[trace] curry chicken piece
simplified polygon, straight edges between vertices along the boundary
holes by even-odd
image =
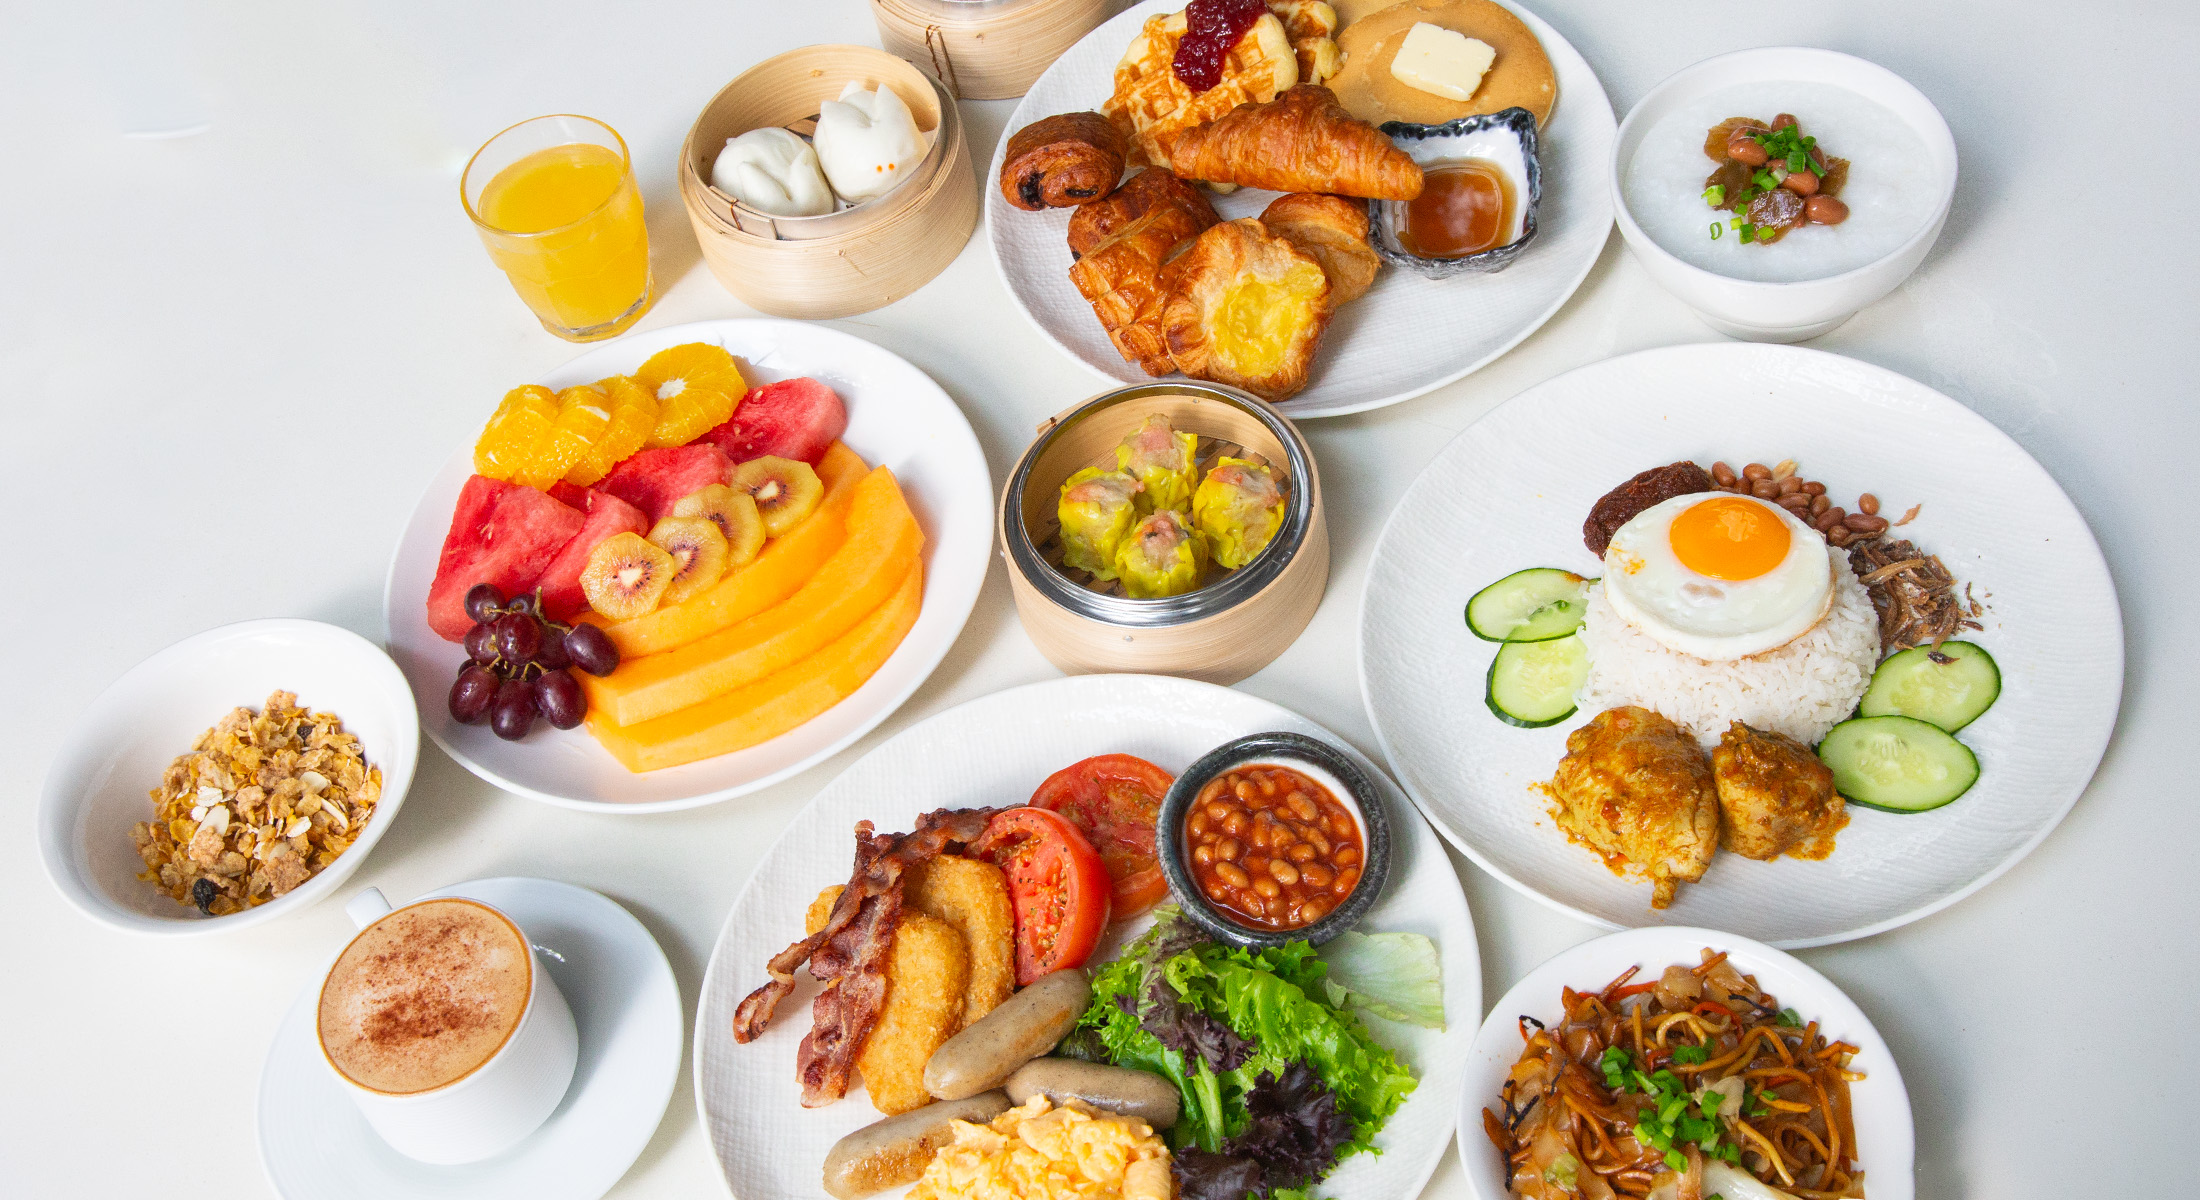
[[[1693,735],[1667,718],[1642,707],[1625,706],[1605,711],[1567,737],[1568,750],[1547,790],[1559,802],[1553,816],[1562,829],[1607,857],[1624,859],[1647,874],[1654,884],[1652,908],[1663,909],[1671,903],[1679,883],[1700,880],[1719,842],[1720,809],[1711,765]]]
[[[1712,753],[1714,782],[1723,819],[1721,846],[1750,859],[1769,861],[1785,854],[1804,859],[1825,859],[1834,849],[1835,834],[1849,822],[1843,799],[1835,789],[1832,773],[1810,748],[1782,734],[1758,730],[1734,720]]]

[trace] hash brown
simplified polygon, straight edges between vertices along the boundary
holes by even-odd
[[[1013,915],[1004,875],[997,866],[977,860],[945,854],[909,867],[904,873],[904,905],[951,926],[961,934],[967,946],[968,974],[960,1027],[968,1027],[1008,998],[1014,989]]]

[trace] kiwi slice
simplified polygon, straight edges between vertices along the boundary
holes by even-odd
[[[617,621],[643,616],[658,606],[679,567],[672,555],[636,533],[622,532],[605,539],[593,548],[581,578],[582,588],[593,610]]]
[[[717,526],[727,545],[727,570],[738,568],[753,560],[763,547],[768,535],[755,503],[746,491],[738,491],[725,484],[712,484],[679,499],[670,510],[671,517],[704,517]]]
[[[726,540],[716,524],[706,517],[669,516],[657,522],[648,536],[649,541],[670,555],[678,566],[660,600],[664,604],[676,604],[719,580],[727,569],[728,549]]]
[[[765,456],[738,464],[731,470],[730,483],[734,489],[747,493],[754,503],[768,535],[774,537],[784,534],[814,511],[823,496],[823,485],[813,469],[806,463],[773,456]]]

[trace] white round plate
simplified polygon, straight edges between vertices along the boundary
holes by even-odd
[[[1617,125],[1609,100],[1586,60],[1553,28],[1512,0],[1498,0],[1530,26],[1556,68],[1559,95],[1550,122],[1539,131],[1542,185],[1536,241],[1516,263],[1497,273],[1437,282],[1386,266],[1367,295],[1340,309],[1322,340],[1307,388],[1277,406],[1291,418],[1346,414],[1397,403],[1445,385],[1493,361],[1538,329],[1575,291],[1601,252],[1613,220],[1608,161]],[[1069,279],[1068,208],[1031,213],[1008,204],[996,185],[1008,141],[1003,137],[984,180],[988,233],[1001,276],[1021,310],[1061,349],[1102,377],[1128,384],[1151,381],[1139,367],[1122,359]],[[1111,94],[1114,67],[1148,16],[1182,9],[1182,0],[1145,0],[1113,18],[1072,46],[1033,85],[1006,124],[1011,132],[1050,115],[1098,108]],[[1278,194],[1243,188],[1230,196],[1210,196],[1224,219],[1258,216]]]
[[[686,765],[637,774],[627,770],[582,729],[561,732],[541,723],[523,742],[504,742],[486,726],[463,726],[449,715],[446,695],[466,654],[427,626],[425,601],[458,493],[471,473],[471,446],[458,447],[419,501],[393,556],[385,592],[386,643],[420,699],[421,723],[433,741],[474,774],[506,790],[566,808],[612,813],[648,813],[693,808],[757,790],[814,765],[867,733],[901,705],[941,661],[969,616],[988,567],[992,513],[991,477],[975,435],[955,403],[924,373],[889,351],[822,325],[779,319],[703,321],[630,336],[591,351],[537,381],[555,390],[634,370],[657,350],[698,340],[722,344],[764,383],[803,374],[827,382],[845,401],[850,422],[842,440],[869,464],[892,468],[925,534],[923,607],[917,622],[884,666],[851,696],[812,720],[761,745]]]
[[[1861,1166],[1871,1200],[1910,1200],[1915,1195],[1913,1118],[1906,1090],[1891,1051],[1864,1013],[1834,984],[1797,958],[1755,941],[1711,929],[1673,926],[1632,930],[1596,938],[1551,958],[1521,980],[1493,1008],[1468,1053],[1457,1127],[1460,1157],[1471,1187],[1484,1200],[1509,1200],[1503,1160],[1484,1132],[1482,1109],[1496,1106],[1504,1078],[1520,1055],[1519,1017],[1524,1014],[1553,1025],[1562,1018],[1561,987],[1596,990],[1634,965],[1642,967],[1637,979],[1652,980],[1669,964],[1696,965],[1703,947],[1726,951],[1732,964],[1806,1021],[1816,1020],[1827,1036],[1859,1047],[1851,1065],[1866,1076],[1851,1085],[1852,1115]]]
[[[328,1069],[319,1050],[314,1024],[319,982],[343,945],[332,946],[287,1014],[270,1048],[262,1073],[256,1122],[262,1162],[275,1192],[286,1200],[458,1200],[596,1200],[622,1177],[654,1134],[677,1079],[685,1020],[677,981],[661,949],[643,925],[617,903],[588,889],[543,879],[506,877],[466,882],[421,896],[463,896],[494,905],[520,922],[573,1011],[579,1034],[580,1057],[565,1099],[543,1126],[512,1150],[486,1161],[458,1166],[432,1166],[404,1157],[381,1140]]]
[[[1255,732],[1287,730],[1321,738],[1344,749],[1385,791],[1397,830],[1390,883],[1363,925],[1368,930],[1421,932],[1436,942],[1443,963],[1447,1030],[1441,1032],[1369,1018],[1370,1029],[1421,1077],[1417,1088],[1375,1139],[1383,1154],[1349,1159],[1318,1190],[1328,1196],[1411,1196],[1418,1193],[1441,1157],[1459,1096],[1460,1068],[1480,1007],[1480,957],[1466,900],[1439,842],[1377,767],[1318,726],[1274,704],[1218,686],[1155,676],[1092,675],[1017,688],[964,704],[904,731],[851,766],[798,814],[763,860],[737,900],[714,947],[698,1007],[694,1070],[698,1106],[726,1183],[741,1200],[808,1200],[819,1193],[823,1156],[841,1136],[881,1118],[858,1087],[838,1104],[802,1109],[795,1077],[795,1047],[809,1028],[814,986],[805,972],[764,1035],[746,1046],[734,1043],[730,1025],[739,1000],[766,980],[765,961],[801,936],[804,909],[823,887],[847,880],[855,821],[869,819],[881,830],[909,829],[917,815],[937,808],[1018,805],[1051,773],[1093,754],[1133,753],[1175,773],[1223,741]],[[1116,927],[1094,958],[1100,962],[1151,924],[1143,919]]]
[[[1899,374],[1835,355],[1793,347],[1716,343],[1648,350],[1574,370],[1523,392],[1467,429],[1434,459],[1399,502],[1379,541],[1365,587],[1360,630],[1363,698],[1390,764],[1435,826],[1487,871],[1565,912],[1610,927],[1679,923],[1723,928],[1791,949],[1867,936],[1938,910],[1982,887],[2041,841],[2081,794],[2107,744],[2119,708],[2122,624],[2108,570],[2083,519],[2045,471],[2011,440],[1964,406]],[[1959,737],[1977,753],[1983,773],[1970,793],[1934,812],[1900,815],[1856,807],[1829,860],[1759,863],[1725,852],[1662,913],[1649,909],[1650,886],[1621,880],[1556,829],[1533,785],[1551,778],[1583,713],[1546,729],[1515,729],[1487,711],[1481,689],[1496,648],[1467,631],[1462,610],[1473,592],[1515,570],[1542,565],[1600,574],[1581,537],[1582,522],[1598,497],[1642,470],[1680,460],[1773,463],[1788,456],[1839,500],[1873,491],[1891,515],[1922,505],[1904,534],[1942,561],[1988,605],[1983,632],[1965,634],[1993,653],[2004,681],[1999,702]]]

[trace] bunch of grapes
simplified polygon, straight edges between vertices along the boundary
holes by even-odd
[[[546,618],[539,610],[539,597],[528,593],[507,601],[493,585],[483,583],[471,588],[464,599],[465,612],[476,622],[463,639],[469,658],[459,671],[447,703],[452,716],[463,724],[488,723],[499,738],[516,741],[526,737],[538,715],[557,729],[572,729],[580,724],[587,708],[583,692],[568,668],[576,667],[597,676],[609,675],[620,663],[618,653],[602,629],[589,624],[569,625]]]

